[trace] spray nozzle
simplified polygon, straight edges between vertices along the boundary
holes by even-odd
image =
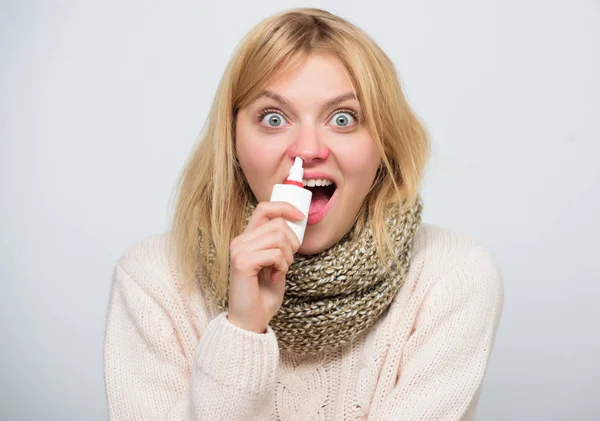
[[[290,169],[289,173],[288,180],[294,181],[302,183],[304,171],[303,168],[303,162],[302,158],[298,157],[296,157],[293,165]]]

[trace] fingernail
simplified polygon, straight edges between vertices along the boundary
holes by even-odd
[[[302,211],[296,210],[296,213],[299,218],[305,219],[305,215],[301,212]]]

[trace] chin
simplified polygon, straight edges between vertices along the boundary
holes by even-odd
[[[305,235],[303,242],[297,252],[298,254],[305,255],[312,255],[317,254],[327,249],[328,247],[323,241],[319,241],[319,239],[313,239],[309,236]]]
[[[331,238],[335,236],[322,227],[319,227],[320,224],[307,226],[302,244],[296,253],[306,255],[314,255],[326,250],[334,245],[339,239]]]

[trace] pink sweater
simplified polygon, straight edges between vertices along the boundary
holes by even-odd
[[[416,236],[407,280],[389,308],[379,319],[376,325],[347,348],[315,357],[300,357],[278,349],[276,336],[270,328],[266,334],[253,333],[234,326],[221,314],[209,307],[199,293],[189,297],[183,295],[168,234],[149,238],[128,250],[116,266],[105,335],[105,383],[111,421],[190,420],[333,420],[366,420],[370,421],[409,420],[473,420],[503,301],[503,287],[497,266],[486,252],[467,238],[430,225],[422,225]]]

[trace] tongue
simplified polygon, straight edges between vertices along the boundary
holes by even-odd
[[[315,213],[321,211],[326,205],[330,198],[327,194],[323,188],[315,188],[311,189],[312,193],[312,198],[310,206],[309,213]]]

